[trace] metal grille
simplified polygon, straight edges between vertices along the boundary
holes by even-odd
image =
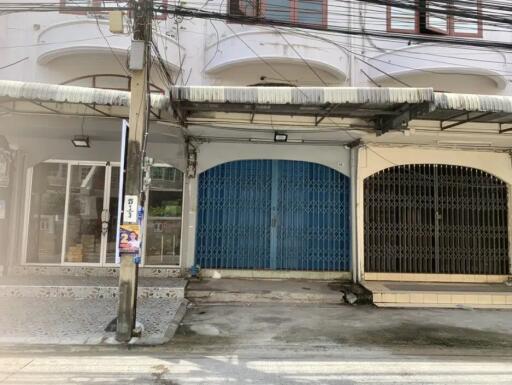
[[[322,165],[296,161],[264,160],[251,160],[227,163],[208,170],[199,176],[199,198],[196,261],[204,268],[273,269],[288,270],[342,271],[350,268],[349,178],[340,173]]]
[[[276,258],[277,268],[282,269],[332,271],[341,271],[349,269],[350,257],[350,224],[349,219],[350,195],[349,191],[350,187],[349,178],[327,167],[317,164],[301,162],[281,162],[279,168],[277,210],[278,218],[276,227],[278,248]]]
[[[265,160],[249,160],[222,164],[206,171],[199,176],[198,219],[196,242],[196,262],[203,268],[266,269],[270,268],[270,211],[272,172],[272,162]]]
[[[476,169],[449,165],[420,164],[393,167],[382,171],[366,179],[364,183],[365,209],[364,215],[365,231],[365,270],[371,272],[439,273],[456,274],[508,274],[508,196],[506,184],[492,175]]]

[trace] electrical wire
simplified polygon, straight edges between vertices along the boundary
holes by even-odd
[[[28,56],[14,62],[0,67],[0,70],[8,68],[25,61],[29,59],[29,57]]]
[[[103,38],[103,39],[107,45],[112,55],[120,66],[127,76],[131,75],[130,74],[128,70],[118,57],[114,51],[108,40],[103,32],[99,23],[99,20],[97,15],[95,13],[94,17],[96,21],[97,28]]]
[[[394,53],[398,56],[411,57],[412,53],[409,52],[408,55],[403,55],[400,53]],[[424,70],[420,70],[423,71],[433,73],[437,73],[434,71]],[[481,76],[487,76],[489,75],[481,74],[476,74],[474,75]],[[484,59],[476,59],[483,62],[486,62]],[[180,60],[180,66],[182,66],[183,62],[184,61]],[[209,21],[214,27],[214,25],[211,19]],[[371,59],[377,61],[380,59],[376,58]],[[293,31],[297,31],[297,29],[295,28],[291,30]],[[407,67],[410,69],[417,69],[415,68]],[[117,56],[113,53],[118,61]],[[445,61],[445,64],[453,64],[451,63],[446,63]],[[503,74],[507,73],[501,72],[499,73]],[[440,61],[436,61],[441,63],[443,63]],[[395,63],[391,64],[395,66]],[[466,71],[464,74],[468,74]],[[102,32],[101,29],[100,27],[100,32]],[[106,37],[103,38],[106,40]],[[487,61],[487,62],[491,62],[492,61]],[[205,3],[203,3],[203,7]],[[396,66],[400,66],[399,64]],[[406,67],[404,66],[402,65],[402,67]],[[455,72],[451,72],[452,74]],[[459,66],[461,65],[456,64]],[[118,4],[118,2],[115,3]],[[108,40],[107,43],[108,45]]]

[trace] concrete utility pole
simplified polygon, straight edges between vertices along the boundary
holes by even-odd
[[[127,151],[126,172],[124,195],[125,201],[127,196],[138,196],[135,217],[138,218],[138,209],[144,205],[143,176],[143,143],[148,121],[148,84],[150,47],[152,28],[153,0],[133,0],[130,2],[133,18],[133,37],[129,63],[131,74],[131,96],[129,118],[129,130]],[[121,342],[127,342],[131,339],[135,325],[137,292],[137,271],[139,261],[135,260],[141,253],[122,253],[120,257],[119,298],[116,339]],[[127,224],[125,215],[123,215],[123,225]],[[124,207],[125,212],[128,207]]]

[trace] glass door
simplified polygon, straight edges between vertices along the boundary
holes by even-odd
[[[144,265],[161,266],[177,266],[180,262],[181,231],[182,219],[183,177],[183,172],[171,167],[155,165],[151,170],[151,185],[147,193],[147,197],[145,211],[145,231],[143,240],[145,249],[144,260]]]
[[[61,262],[64,225],[68,164],[64,162],[49,162],[37,164],[29,173],[30,178],[27,182],[31,187],[30,193],[28,215],[26,219],[25,242],[25,262],[32,264],[57,264]]]
[[[102,224],[102,215],[105,204],[106,164],[90,164],[76,163],[70,164],[68,176],[68,188],[65,223],[63,263],[76,263],[99,264],[101,260],[103,239]]]
[[[24,235],[24,259],[26,263],[35,264],[94,265],[99,266],[115,264],[120,165],[106,162],[47,161],[34,166],[29,175],[30,190]],[[147,194],[145,206],[145,232],[143,240],[143,263],[147,265],[160,266],[179,266],[180,256],[182,214],[183,174],[178,170],[166,165],[152,168],[152,182]]]

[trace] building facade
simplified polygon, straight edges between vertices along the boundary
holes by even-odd
[[[208,272],[222,269],[225,275],[376,279],[420,279],[420,274],[450,280],[505,280],[511,272],[509,191],[512,180],[511,138],[505,122],[479,121],[478,114],[428,121],[421,120],[403,129],[379,135],[369,128],[345,125],[343,118],[309,116],[292,122],[284,115],[253,115],[249,122],[232,113],[220,118],[204,111],[184,128],[177,127],[157,109],[152,115],[147,152],[154,160],[146,205],[143,266],[174,268],[182,273],[195,264]],[[511,52],[486,46],[485,42],[510,42],[511,32],[495,24],[468,18],[428,15],[421,11],[355,1],[293,1],[291,8],[268,2],[258,11],[248,1],[206,2],[203,10],[262,16],[271,20],[369,32],[353,35],[327,31],[237,24],[233,22],[156,15],[153,28],[154,56],[150,81],[153,94],[166,94],[172,83],[183,86],[270,87],[428,87],[440,92],[510,96]],[[95,105],[82,105],[83,111],[67,114],[35,100],[31,113],[13,113],[8,103],[2,105],[0,130],[10,144],[7,175],[10,194],[5,207],[5,236],[8,241],[3,260],[4,266],[114,266],[118,201],[121,121]],[[0,70],[0,79],[122,90],[129,90],[128,51],[131,43],[128,25],[124,34],[110,33],[107,12],[67,11],[72,2],[61,0],[61,12],[26,12],[0,15],[0,67],[17,62]],[[427,41],[438,36],[477,42],[478,46]],[[74,148],[70,140],[76,135],[90,136],[90,148]],[[465,7],[478,14],[487,12],[477,0]],[[412,38],[388,38],[385,33],[401,33]],[[277,141],[276,133],[286,135],[286,142]],[[193,173],[188,167],[193,153]]]

